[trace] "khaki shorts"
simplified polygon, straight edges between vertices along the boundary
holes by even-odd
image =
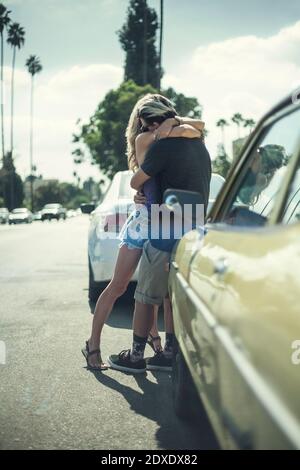
[[[149,240],[144,243],[142,256],[140,262],[138,281],[134,297],[136,301],[144,304],[157,305],[161,305],[164,299],[168,294],[168,279],[169,273],[166,269],[171,257],[171,253],[159,250],[151,245]]]

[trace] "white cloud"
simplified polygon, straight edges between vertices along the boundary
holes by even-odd
[[[50,76],[42,73],[35,77],[36,85],[34,99],[34,162],[37,166],[38,172],[47,177],[54,177],[66,180],[71,180],[74,166],[71,154],[74,147],[71,143],[72,133],[76,131],[76,122],[79,117],[86,121],[108,90],[119,85],[122,79],[123,71],[120,67],[116,67],[108,64],[92,64],[87,66],[81,66],[77,65]],[[23,176],[29,172],[29,129],[30,117],[29,113],[30,93],[30,75],[25,71],[16,69],[15,81],[16,85],[15,96],[15,140],[16,166]],[[9,97],[11,68],[5,66],[6,104],[5,112],[6,140],[6,148],[9,144],[9,121],[10,104]],[[96,167],[86,164],[77,169],[83,178],[92,175],[99,177],[99,172]]]
[[[261,38],[254,36],[247,36],[232,38],[222,42],[216,42],[196,48],[191,54],[176,64],[164,78],[164,85],[170,85],[190,96],[197,96],[204,109],[203,117],[210,132],[206,142],[210,151],[214,157],[217,144],[220,140],[220,130],[215,127],[215,123],[221,116],[229,120],[234,112],[240,112],[246,117],[252,117],[257,120],[277,101],[283,96],[299,85],[300,75],[300,58],[297,52],[300,48],[300,21],[280,31],[271,37]],[[77,65],[50,75],[45,70],[36,77],[35,110],[34,159],[40,173],[47,177],[59,177],[63,179],[71,179],[73,170],[71,137],[75,129],[76,120],[80,117],[85,120],[93,113],[97,105],[108,90],[117,87],[123,79],[123,69],[109,64],[91,64],[86,66]],[[15,122],[15,146],[18,157],[16,161],[18,170],[23,174],[28,173],[29,147],[29,123],[30,77],[24,69],[16,69]],[[9,144],[9,105],[10,67],[5,67],[5,77],[7,93],[6,106],[6,143]],[[231,151],[229,143],[236,135],[235,125],[226,128],[227,142],[227,150]],[[86,166],[81,170],[83,177],[96,173],[96,168]]]
[[[269,108],[299,84],[300,74],[300,21],[293,25],[283,29],[271,37],[261,38],[254,36],[248,36],[238,37],[196,48],[190,57],[165,76],[164,85],[171,85],[189,95],[197,96],[204,109],[203,117],[210,132],[207,141],[210,151],[214,156],[217,144],[220,140],[220,130],[215,127],[215,123],[221,116],[229,120],[234,112],[240,112],[246,117],[260,118]],[[237,136],[234,125],[230,128],[226,128],[227,144]],[[228,144],[226,150],[231,151]]]

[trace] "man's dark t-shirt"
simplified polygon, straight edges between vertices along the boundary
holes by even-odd
[[[195,138],[169,138],[163,139],[152,145],[146,154],[144,162],[140,168],[148,175],[156,178],[160,194],[158,203],[162,203],[163,192],[167,189],[178,189],[191,191],[195,191],[201,194],[206,208],[208,203],[211,174],[211,162],[209,154],[202,140]],[[158,240],[152,239],[151,243],[153,246],[164,251],[170,251],[177,240]]]

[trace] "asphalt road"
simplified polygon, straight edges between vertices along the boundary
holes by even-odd
[[[0,340],[6,345],[6,364],[0,364],[0,449],[209,449],[218,447],[210,431],[184,424],[176,418],[173,411],[171,393],[171,376],[166,373],[150,373],[140,376],[134,376],[111,370],[101,373],[88,372],[80,350],[89,334],[92,317],[87,298],[87,242],[88,216],[79,216],[64,222],[37,222],[24,226],[0,226]],[[105,357],[131,345],[132,302],[123,303],[115,308],[104,330],[102,352]]]

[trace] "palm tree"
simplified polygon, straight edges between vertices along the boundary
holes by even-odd
[[[238,134],[238,138],[240,138],[240,127],[241,123],[245,120],[244,119],[240,113],[236,113],[232,116],[231,120],[237,125]]]
[[[2,144],[2,158],[4,162],[5,149],[4,136],[4,92],[3,87],[4,89],[3,78],[3,71],[4,53],[3,34],[5,29],[11,21],[9,15],[11,13],[1,2],[0,7],[0,25],[1,47],[1,122]]]
[[[9,27],[8,32],[8,36],[7,41],[13,48],[12,70],[11,85],[11,153],[13,158],[13,129],[14,107],[14,76],[15,68],[16,48],[20,49],[23,45],[25,41],[25,31],[23,27],[21,27],[19,23],[12,23]]]
[[[161,87],[162,67],[162,54],[163,34],[163,24],[164,4],[164,0],[160,0],[160,32],[159,51],[159,79],[158,84],[159,84],[158,88],[160,91]]]
[[[229,125],[227,121],[223,118],[222,118],[217,121],[216,126],[221,128],[222,134],[222,142],[224,148],[225,146],[225,131],[224,127]]]
[[[249,128],[249,134],[251,133],[256,123],[255,122],[253,119],[245,119],[244,122],[244,128],[250,127]]]
[[[31,75],[31,93],[30,116],[30,172],[32,177],[33,170],[33,106],[34,84],[34,76],[42,70],[42,66],[38,57],[34,55],[30,55],[26,62],[26,64],[28,71]],[[31,177],[30,181],[31,199],[31,210],[34,211],[33,196],[33,178]]]

